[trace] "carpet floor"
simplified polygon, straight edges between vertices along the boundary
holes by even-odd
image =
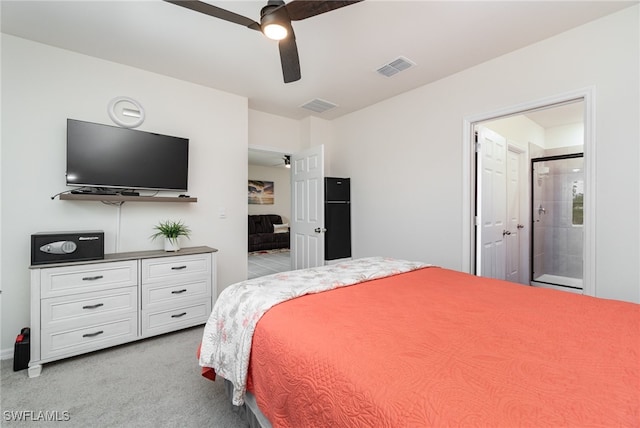
[[[47,426],[82,427],[193,427],[237,428],[247,426],[245,419],[232,408],[221,381],[213,382],[201,377],[195,354],[204,329],[200,326],[44,365],[41,376],[29,379],[26,370],[13,372],[13,360],[2,360],[0,388],[1,426],[6,427]],[[55,416],[58,422],[33,422],[45,412]],[[21,414],[23,421],[15,421]]]

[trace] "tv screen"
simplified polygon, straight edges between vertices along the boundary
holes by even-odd
[[[188,139],[76,120],[67,119],[67,162],[66,181],[68,186],[83,186],[105,188],[187,191],[188,171]]]

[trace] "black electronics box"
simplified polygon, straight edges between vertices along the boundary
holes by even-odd
[[[21,330],[21,332],[17,337],[14,346],[14,356],[13,371],[19,371],[27,368],[30,360],[30,328],[26,327]]]
[[[31,264],[34,265],[65,262],[99,260],[104,259],[104,231],[79,231],[77,232],[42,232],[31,235]]]

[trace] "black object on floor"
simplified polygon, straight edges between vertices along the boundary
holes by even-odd
[[[30,358],[30,328],[25,326],[21,331],[16,340],[14,347],[14,355],[13,370],[16,371],[27,369]]]

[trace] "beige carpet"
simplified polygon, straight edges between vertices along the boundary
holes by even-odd
[[[117,347],[44,365],[41,377],[29,379],[26,370],[13,372],[12,360],[2,361],[0,390],[1,426],[8,427],[60,426],[65,427],[206,427],[233,428],[246,426],[244,419],[234,411],[226,395],[221,381],[211,382],[201,376],[195,353],[201,339],[203,327],[196,327]],[[47,412],[60,422],[33,421]],[[21,416],[29,420],[19,422],[9,420]]]

